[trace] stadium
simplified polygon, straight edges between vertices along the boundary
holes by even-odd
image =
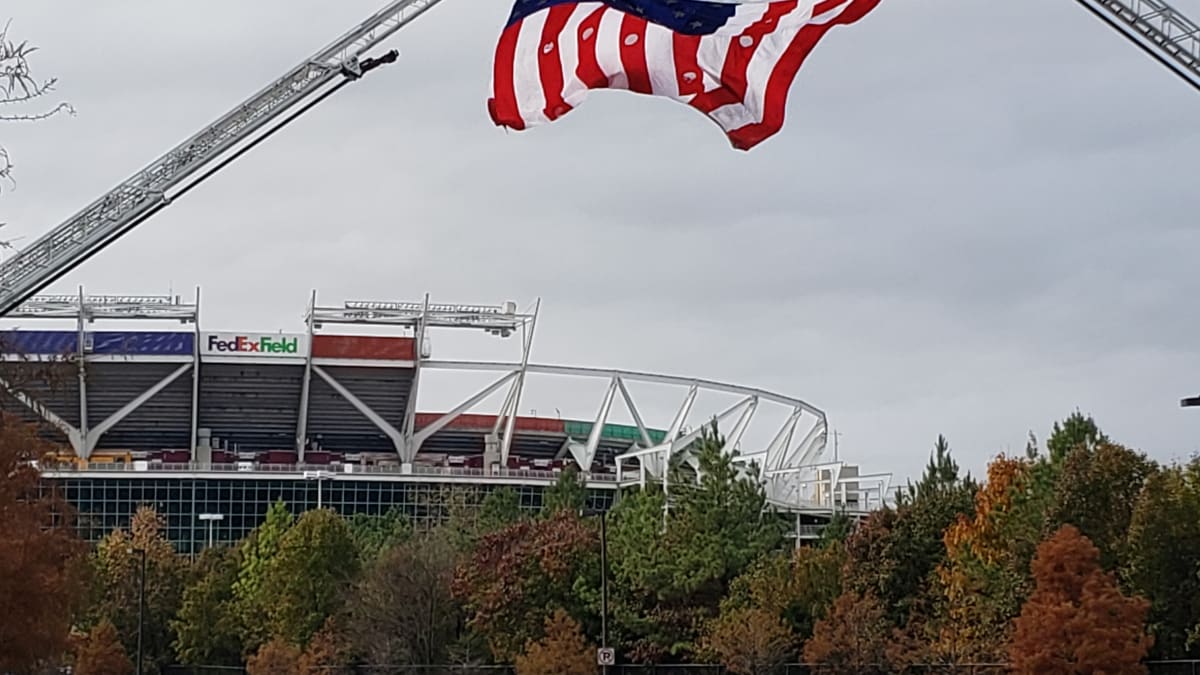
[[[41,461],[44,480],[58,485],[79,514],[80,533],[92,542],[128,522],[138,505],[154,506],[166,519],[169,539],[184,553],[243,537],[262,520],[270,503],[282,499],[294,513],[323,505],[346,515],[377,515],[397,508],[419,526],[446,518],[449,492],[483,494],[506,485],[516,491],[523,508],[540,508],[543,491],[571,469],[580,470],[592,508],[607,509],[624,489],[664,481],[666,463],[698,468],[688,449],[714,420],[737,464],[763,481],[770,504],[795,522],[796,542],[815,537],[837,511],[858,516],[883,503],[890,488],[890,474],[862,474],[858,466],[828,454],[826,413],[802,399],[756,388],[684,376],[535,363],[529,357],[540,305],[525,313],[514,304],[484,305],[357,301],[322,307],[313,292],[300,331],[211,331],[202,326],[199,288],[194,297],[85,295],[35,296],[7,315],[0,338],[10,380],[24,367],[40,374],[22,382],[2,381],[26,416],[69,451]],[[467,331],[519,343],[519,358],[512,360],[438,360],[432,355],[442,339]],[[555,395],[591,406],[553,415],[520,414],[526,401]],[[425,409],[430,392],[456,405]],[[450,374],[470,375],[471,384],[439,377]]]

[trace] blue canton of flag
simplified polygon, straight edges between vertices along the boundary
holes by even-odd
[[[605,0],[604,4],[620,12],[640,17],[677,33],[689,35],[705,35],[713,33],[734,15],[737,5],[729,3],[706,2],[694,0]],[[508,26],[536,12],[544,10],[556,5],[577,4],[577,0],[518,0],[508,20]]]

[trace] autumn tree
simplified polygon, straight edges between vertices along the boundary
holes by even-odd
[[[107,618],[115,625],[127,652],[133,654],[137,646],[141,592],[142,556],[145,557],[143,644],[144,663],[147,672],[156,672],[173,660],[171,620],[179,610],[185,581],[186,564],[167,539],[165,519],[151,507],[138,507],[131,519],[128,530],[116,529],[98,543],[94,556],[93,598],[92,615],[94,622]]]
[[[338,608],[359,568],[359,556],[347,522],[330,509],[306,511],[279,541],[278,551],[266,567],[262,580],[261,593],[270,600],[266,607],[266,617],[273,636],[283,638],[300,647],[306,646],[310,638]]]
[[[514,660],[516,675],[594,675],[596,671],[595,649],[584,636],[580,624],[564,610],[559,607],[544,622],[543,637],[537,640],[529,640],[524,649]]]
[[[242,627],[233,588],[241,562],[241,549],[236,547],[206,549],[198,561],[194,580],[183,592],[180,610],[170,624],[175,637],[173,646],[180,662],[188,665],[239,666],[242,661]]]
[[[78,561],[86,549],[70,529],[70,512],[56,488],[41,492],[38,472],[30,463],[57,448],[38,436],[36,427],[21,421],[11,413],[0,412],[0,522],[3,526],[0,530],[0,671],[23,672],[60,655],[66,650],[73,616],[82,597]]]
[[[1200,652],[1195,642],[1188,639],[1188,629],[1200,623],[1200,578],[1196,575],[1200,566],[1200,463],[1194,462],[1184,467],[1172,466],[1153,473],[1147,480],[1133,511],[1128,536],[1128,558],[1122,574],[1129,590],[1150,601],[1149,625],[1155,640],[1152,656],[1165,659],[1195,658]]]
[[[1047,535],[1063,524],[1072,524],[1100,550],[1100,562],[1105,569],[1112,570],[1126,560],[1127,540],[1134,509],[1147,479],[1158,468],[1145,455],[1109,442],[1087,443],[1080,443],[1063,461],[1046,521]]]
[[[459,606],[450,593],[456,562],[456,551],[446,534],[437,531],[390,549],[374,562],[355,585],[347,604],[347,633],[354,650],[369,663],[406,665],[444,663],[448,658],[448,649],[456,641],[460,615]]]
[[[1101,569],[1099,550],[1073,526],[1065,525],[1039,547],[1031,568],[1036,586],[1015,622],[1008,654],[1015,673],[1033,675],[1063,675],[1113,673],[1137,674],[1148,672],[1142,663],[1153,640],[1145,631],[1145,620],[1149,603],[1141,598],[1123,596],[1113,576]]]
[[[798,639],[803,640],[810,636],[816,622],[826,616],[833,602],[842,593],[842,569],[846,562],[845,548],[836,541],[821,547],[806,546],[789,551],[781,551],[765,555],[732,582],[727,596],[721,603],[721,616],[738,613],[751,609],[762,610],[781,620]]]
[[[744,608],[723,613],[709,624],[699,646],[698,653],[724,665],[732,673],[743,675],[764,675],[773,672],[789,660],[796,650],[796,636],[787,623],[776,613],[760,608]]]
[[[134,666],[121,643],[115,626],[105,618],[92,628],[77,651],[72,671],[73,675],[131,675],[134,671]]]
[[[470,556],[457,566],[452,587],[454,597],[464,605],[468,627],[483,636],[497,661],[509,661],[522,652],[527,642],[541,639],[544,629],[542,618],[561,608],[577,619],[589,613],[589,601],[599,582],[599,538],[596,526],[569,510],[561,510],[548,518],[522,520],[501,531],[484,536]]]
[[[246,661],[246,671],[248,675],[300,675],[300,664],[302,656],[302,650],[287,640],[277,637],[263,643]]]
[[[313,636],[300,655],[298,664],[300,675],[311,675],[319,673],[323,675],[339,675],[350,671],[349,646],[345,639],[345,632],[335,617],[331,616]]]
[[[987,481],[976,493],[974,514],[960,516],[945,532],[946,560],[937,568],[937,581],[941,591],[933,652],[938,660],[950,663],[994,662],[1002,659],[1012,619],[1016,617],[1030,589],[1029,564],[1042,531],[1047,505],[1053,494],[1053,483],[1048,480],[1050,464],[1042,459],[1016,458],[1000,455],[989,464]]]
[[[881,602],[871,593],[862,594],[848,590],[835,600],[828,617],[817,622],[812,636],[804,645],[803,656],[806,663],[823,665],[822,672],[834,675],[862,675],[887,672],[888,649],[892,628]]]
[[[926,604],[936,582],[935,572],[947,560],[947,550],[943,538],[946,530],[960,519],[975,512],[974,500],[979,486],[968,475],[962,476],[945,437],[939,436],[922,477],[899,492],[895,509],[885,507],[870,514],[847,538],[846,547],[850,562],[847,567],[846,586],[862,593],[870,592],[885,606],[890,620],[897,626],[906,626],[916,605]]]

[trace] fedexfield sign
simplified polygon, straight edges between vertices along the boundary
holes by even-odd
[[[275,357],[305,357],[307,353],[307,336],[300,334],[216,333],[204,333],[201,340],[201,349],[204,354],[220,356]]]

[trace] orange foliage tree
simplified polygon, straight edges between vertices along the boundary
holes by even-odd
[[[1104,572],[1100,564],[1100,551],[1073,526],[1067,525],[1040,545],[1032,565],[1036,587],[1015,622],[1013,636],[1008,648],[1010,662],[1017,674],[1072,675],[1079,673],[1121,673],[1131,675],[1148,672],[1142,663],[1154,640],[1146,633],[1145,624],[1149,603],[1140,597],[1126,597],[1120,591],[1112,575]]]
[[[777,612],[758,608],[745,608],[723,613],[710,623],[707,631],[700,643],[700,655],[720,662],[732,673],[743,675],[758,675],[771,672],[787,661],[794,653],[796,638],[792,630]]]
[[[565,610],[557,609],[545,622],[545,637],[536,641],[530,640],[523,653],[516,656],[514,664],[517,675],[595,675],[597,668],[594,647],[584,638],[580,625]]]
[[[72,671],[74,675],[127,675],[133,672],[134,668],[120,641],[116,628],[110,621],[102,620],[92,630],[83,641],[77,652],[74,666]]]
[[[247,659],[246,668],[248,675],[297,675],[300,671],[300,665],[302,653],[299,648],[280,638],[274,638],[264,644],[253,654]]]
[[[3,526],[0,530],[0,671],[27,672],[39,664],[61,657],[67,649],[73,613],[81,596],[81,578],[72,572],[80,567],[73,564],[84,551],[83,545],[68,528],[68,508],[55,492],[41,492],[38,471],[30,464],[58,448],[40,438],[35,426],[24,422],[11,413],[0,412],[0,522]]]
[[[596,528],[569,510],[562,510],[544,519],[520,521],[501,531],[485,536],[468,559],[457,567],[452,585],[453,595],[462,602],[468,617],[467,625],[485,638],[496,660],[506,661],[516,656],[530,640],[536,640],[543,635],[542,618],[560,608],[574,610],[570,614],[581,617],[586,610],[579,596],[577,584],[589,584],[593,574],[598,575],[599,536]]]
[[[1013,545],[1018,540],[1037,541],[1040,528],[1040,510],[1028,507],[1029,495],[1035,484],[1034,462],[1002,456],[989,463],[987,482],[977,491],[975,513],[971,516],[962,515],[947,529],[944,538],[948,559],[937,568],[937,579],[943,595],[931,655],[938,660],[951,663],[990,662],[1002,658],[1010,620],[1016,615],[1026,594],[1027,565]]]
[[[806,663],[821,664],[823,673],[840,674],[863,674],[887,672],[889,642],[892,629],[881,602],[870,592],[846,591],[836,599],[828,617],[817,622],[812,636],[804,645],[803,656]]]

